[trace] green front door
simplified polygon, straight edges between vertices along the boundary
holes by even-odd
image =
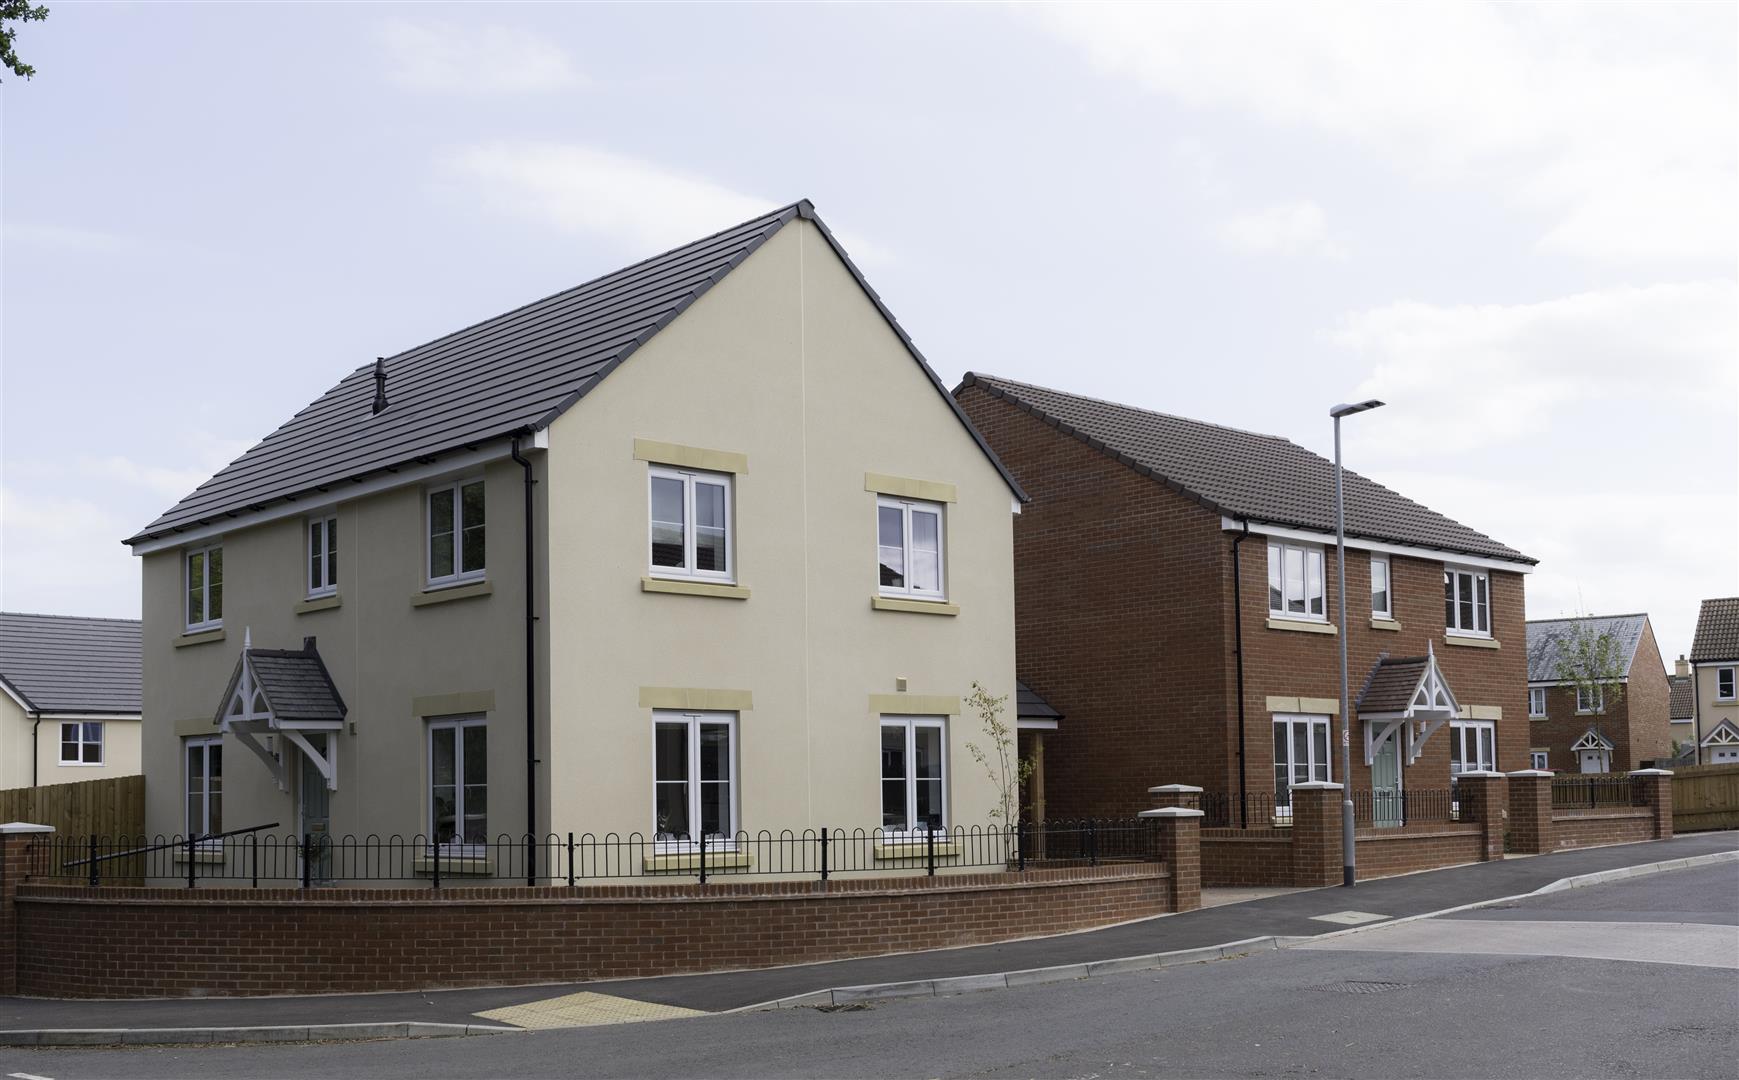
[[[1372,804],[1372,822],[1375,827],[1396,827],[1404,824],[1404,810],[1402,794],[1401,738],[1399,731],[1395,731],[1375,748],[1371,768]]]

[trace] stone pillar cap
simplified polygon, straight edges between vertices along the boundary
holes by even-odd
[[[1200,810],[1180,807],[1164,807],[1166,808],[1150,809],[1139,812],[1138,817],[1147,819],[1160,818],[1200,818],[1204,816],[1204,812]]]
[[[1675,775],[1673,771],[1655,768],[1632,770],[1628,775],[1633,776],[1671,776]]]
[[[1290,790],[1341,790],[1344,785],[1336,783],[1323,781],[1310,781],[1290,785]]]
[[[1180,784],[1166,784],[1148,788],[1148,793],[1201,793],[1204,788]]]
[[[1500,771],[1486,770],[1471,770],[1461,772],[1458,776],[1462,778],[1472,777],[1481,778],[1501,778],[1509,775]]]
[[[0,823],[0,835],[54,833],[56,830],[54,826],[19,822]]]
[[[1555,775],[1551,770],[1544,770],[1528,769],[1526,770],[1518,770],[1509,772],[1507,775],[1511,777],[1547,777]]]

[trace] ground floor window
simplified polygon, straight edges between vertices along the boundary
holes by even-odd
[[[1276,715],[1274,719],[1274,745],[1275,801],[1277,816],[1290,816],[1290,787],[1295,784],[1309,782],[1327,782],[1331,780],[1329,741],[1330,718],[1326,716]]]
[[[446,717],[430,721],[428,729],[428,774],[430,778],[429,814],[432,842],[443,845],[481,845],[487,843],[487,727],[483,717]]]
[[[59,764],[64,765],[99,765],[103,763],[103,748],[104,724],[99,721],[65,722],[60,725],[60,753]]]
[[[1549,768],[1548,762],[1549,758],[1549,753],[1545,750],[1530,750],[1530,768],[1537,770],[1545,770]]]
[[[185,742],[186,809],[185,828],[188,836],[208,836],[222,832],[222,736],[188,738]]]
[[[881,720],[881,743],[882,829],[889,833],[924,832],[946,828],[946,742],[945,719],[941,717],[904,717],[884,716]]]
[[[735,792],[737,772],[735,732],[737,717],[735,713],[654,711],[655,774],[654,779],[655,841],[666,851],[696,846],[703,835],[712,847],[714,841],[728,842],[736,836]]]
[[[1491,721],[1453,721],[1451,725],[1451,775],[1472,771],[1495,771],[1495,724]]]

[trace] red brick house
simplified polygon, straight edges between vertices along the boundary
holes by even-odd
[[[1332,463],[1283,438],[1252,433],[969,372],[954,394],[983,436],[1031,496],[1015,526],[1017,669],[1020,680],[1066,718],[1047,740],[1043,799],[1052,817],[1128,815],[1150,806],[1150,786],[1176,782],[1203,788],[1210,824],[1263,826],[1286,821],[1293,783],[1341,780]],[[1453,771],[1528,767],[1524,578],[1536,560],[1350,471],[1346,481],[1348,635],[1353,787],[1367,824],[1384,825],[1383,800],[1405,791],[1447,800]]]
[[[1669,709],[1672,690],[1647,614],[1628,614],[1527,622],[1529,681],[1529,751],[1532,767],[1563,772],[1588,773],[1624,772],[1665,762],[1673,755]],[[1561,663],[1578,635],[1610,635],[1618,666],[1622,668],[1623,693],[1602,693],[1565,678]]]

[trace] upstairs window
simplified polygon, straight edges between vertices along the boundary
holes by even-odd
[[[1592,687],[1578,686],[1576,692],[1576,709],[1578,713],[1603,713],[1603,689],[1597,686]]]
[[[190,632],[219,628],[222,624],[222,546],[215,545],[188,551],[185,557],[186,609],[186,629]]]
[[[877,502],[877,538],[879,573],[879,590],[882,595],[944,600],[943,533],[943,510],[940,504],[879,495]]]
[[[484,576],[486,563],[485,506],[485,483],[480,478],[430,489],[427,494],[428,534],[428,585],[439,586],[480,579]]]
[[[654,577],[733,581],[734,538],[732,534],[732,479],[727,475],[654,465],[649,467],[650,499],[650,572]]]
[[[81,722],[66,722],[61,724],[59,765],[100,765],[104,763],[103,743],[104,739],[104,724],[100,722],[85,721]]]
[[[1547,716],[1546,702],[1547,692],[1546,687],[1535,687],[1529,689],[1529,708],[1528,715],[1532,718],[1538,718]]]
[[[208,836],[222,832],[222,736],[189,738],[185,743],[186,807],[185,829],[188,836]]]
[[[337,587],[338,549],[338,524],[335,515],[322,518],[312,519],[308,522],[308,562],[307,595],[312,598],[335,594]]]
[[[1490,637],[1489,576],[1483,571],[1446,567],[1444,573],[1446,630],[1462,635]]]
[[[1324,571],[1324,553],[1321,547],[1271,541],[1268,546],[1269,562],[1269,608],[1271,615],[1284,618],[1326,621]]]
[[[1736,669],[1732,667],[1725,667],[1716,669],[1716,698],[1723,701],[1734,700],[1739,694],[1736,694]]]
[[[1370,561],[1371,571],[1371,608],[1373,617],[1387,619],[1393,618],[1391,587],[1390,562],[1388,555],[1373,554]]]

